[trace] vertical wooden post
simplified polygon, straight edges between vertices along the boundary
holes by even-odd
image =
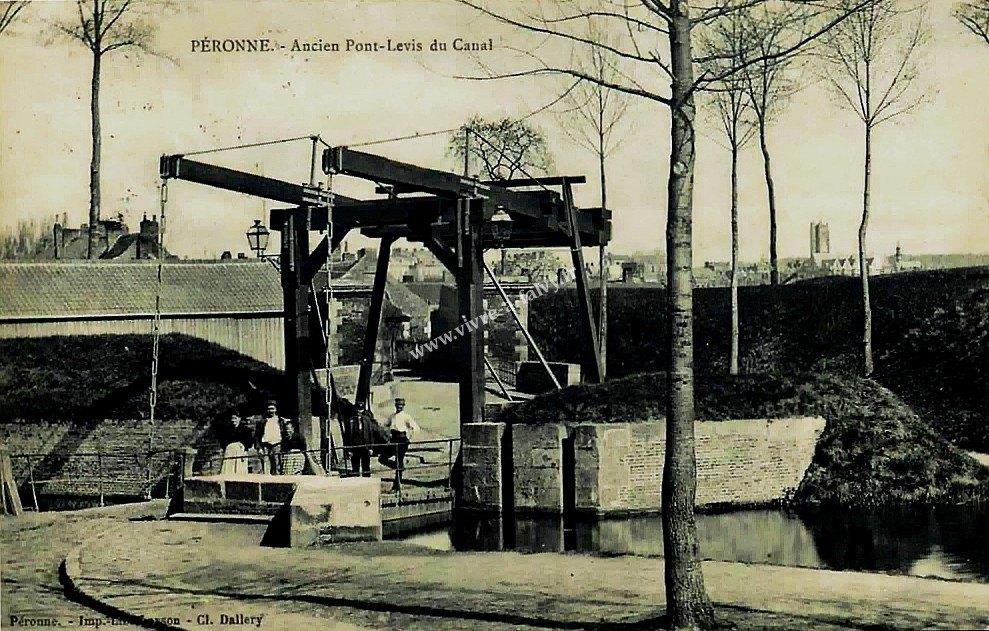
[[[282,230],[282,245],[280,263],[284,305],[284,337],[285,341],[287,394],[283,403],[288,417],[296,419],[301,433],[308,446],[319,445],[319,434],[318,423],[314,423],[312,416],[311,387],[311,359],[309,345],[309,283],[303,281],[302,276],[306,261],[309,255],[309,236],[306,224],[307,207],[300,207],[287,214]]]
[[[5,444],[0,444],[0,507],[3,513],[8,513],[14,515],[21,515],[23,511],[16,483],[14,479],[11,460],[9,452]]]
[[[461,424],[483,422],[485,368],[484,364],[483,325],[480,320],[483,310],[483,252],[481,240],[481,228],[483,220],[483,199],[461,199],[458,212],[462,217],[457,240],[458,258],[462,262],[457,277],[459,326],[463,324],[462,335],[458,341],[459,349],[459,399]]]
[[[364,403],[370,410],[370,391],[379,330],[384,301],[391,247],[393,239],[383,237],[377,260],[370,304],[364,339],[355,400],[357,404]]]
[[[591,299],[589,286],[581,248],[580,238],[576,220],[576,212],[573,201],[572,185],[564,179],[563,186],[563,199],[571,232],[571,251],[577,287],[579,307],[583,330],[587,340],[588,358],[588,363],[590,370],[589,380],[596,383],[601,383],[603,373],[597,331]]]

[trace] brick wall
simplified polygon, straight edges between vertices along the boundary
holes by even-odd
[[[817,441],[825,426],[823,418],[795,418],[789,419],[699,422],[695,425],[697,462],[697,505],[736,504],[762,504],[779,500],[799,485],[813,457]],[[575,448],[576,505],[579,510],[599,512],[641,511],[658,510],[661,506],[660,495],[665,447],[665,421],[626,424],[599,424],[579,425],[574,428]]]
[[[502,487],[502,439],[505,429],[504,423],[474,423],[462,425],[461,433],[462,477],[458,506],[493,509],[503,508]]]
[[[24,490],[33,472],[37,494],[99,495],[100,491],[99,473],[101,464],[104,473],[102,487],[104,494],[143,495],[147,478],[150,424],[145,420],[105,420],[85,425],[71,422],[13,422],[0,425],[0,437],[11,453],[15,479]],[[189,420],[156,422],[152,449],[157,452],[192,446],[198,448],[197,461],[200,467],[209,457],[220,455],[221,450],[213,437],[208,423]],[[152,456],[151,467],[153,480],[163,480],[170,470],[171,462],[170,453]],[[22,496],[22,501],[31,502],[28,497]],[[99,459],[94,455],[98,452],[103,454]]]

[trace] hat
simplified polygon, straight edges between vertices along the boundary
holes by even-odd
[[[406,402],[404,398],[398,397],[395,398],[395,403],[404,403]]]
[[[274,399],[268,399],[266,403],[266,407],[269,406],[273,406],[277,407],[277,401]]]

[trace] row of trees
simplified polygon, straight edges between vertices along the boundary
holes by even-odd
[[[783,111],[791,96],[803,86],[793,70],[799,69],[824,82],[842,107],[853,112],[863,125],[865,143],[863,199],[858,238],[858,256],[863,299],[862,372],[867,377],[873,372],[871,312],[866,244],[871,205],[873,130],[921,105],[926,94],[918,82],[920,53],[927,36],[924,6],[889,2],[873,2],[859,9],[796,54],[780,55],[780,43],[795,20],[796,7],[772,10],[765,6],[733,14],[709,30],[701,43],[708,74],[724,74],[724,66],[743,68],[707,89],[731,155],[731,203],[732,263],[731,302],[732,306],[730,374],[738,373],[738,188],[737,169],[739,152],[753,137],[758,137],[763,159],[769,203],[772,283],[779,283],[776,253],[776,212],[766,133],[767,123]],[[756,54],[759,62],[748,65],[746,55]]]
[[[715,615],[706,591],[699,561],[694,506],[696,483],[694,428],[692,308],[692,217],[698,94],[736,95],[718,108],[736,152],[756,136],[760,139],[771,214],[770,243],[773,282],[779,282],[776,255],[776,211],[766,129],[793,88],[786,73],[799,55],[817,49],[824,77],[841,101],[861,119],[866,139],[862,220],[858,236],[863,289],[863,369],[871,372],[868,278],[864,253],[870,206],[872,134],[875,128],[920,104],[910,91],[917,77],[916,58],[925,38],[921,10],[904,10],[899,0],[641,0],[639,4],[561,0],[535,14],[527,13],[529,4],[499,3],[494,9],[478,0],[458,1],[504,24],[570,45],[578,54],[560,60],[540,58],[530,50],[525,58],[537,64],[479,78],[488,79],[540,74],[565,75],[582,82],[583,103],[601,103],[620,93],[662,107],[670,116],[671,149],[666,172],[667,224],[666,235],[669,338],[666,455],[662,492],[668,624],[675,628],[710,627]],[[95,228],[100,218],[101,135],[99,102],[102,64],[107,54],[122,50],[151,52],[158,4],[132,0],[77,0],[75,17],[50,25],[64,39],[85,46],[92,56],[90,105],[92,140],[90,175],[89,224]],[[989,0],[959,3],[956,14],[961,24],[989,43]],[[613,147],[606,142],[614,127],[599,114],[596,135],[601,168],[602,195],[606,195],[605,159]],[[23,3],[3,3],[0,33],[23,13]],[[737,233],[733,237],[733,259],[737,257]],[[91,257],[95,255],[95,233],[91,235]],[[747,116],[754,116],[754,131],[750,131]],[[657,172],[664,162],[657,156]]]
[[[660,105],[669,111],[671,147],[667,176],[667,272],[669,337],[666,456],[662,492],[667,622],[671,628],[712,627],[715,613],[706,592],[699,559],[694,508],[696,485],[694,430],[692,307],[692,226],[697,94],[710,94],[732,153],[733,296],[737,291],[737,155],[747,142],[759,137],[770,207],[770,244],[774,284],[779,282],[776,248],[776,210],[766,129],[796,88],[790,70],[810,53],[820,74],[842,105],[861,119],[866,141],[859,251],[863,291],[863,372],[871,373],[871,328],[865,248],[870,208],[872,135],[877,127],[914,109],[923,99],[915,94],[918,55],[926,36],[923,10],[894,0],[696,0],[643,0],[640,5],[561,1],[536,13],[470,0],[459,2],[505,25],[537,35],[541,46],[550,39],[585,54],[543,59],[536,47],[525,52],[526,65],[473,78],[484,80],[548,74],[565,76]],[[602,55],[617,72],[605,78],[574,61],[590,51]],[[982,2],[959,5],[956,15],[971,30],[970,14],[981,15]],[[733,364],[737,371],[737,298],[733,298]],[[620,41],[598,37],[601,32],[614,34]]]
[[[100,100],[103,60],[112,53],[127,50],[158,55],[152,44],[157,30],[157,15],[170,7],[169,3],[144,0],[76,0],[74,16],[49,22],[45,25],[54,39],[84,45],[91,54],[90,95],[91,157],[89,172],[89,235],[88,258],[99,258],[98,227],[101,215],[101,169],[102,145]],[[29,2],[4,2],[0,16],[0,35],[22,14]]]
[[[0,226],[0,260],[11,259],[31,259],[41,254],[52,246],[53,242],[52,226],[59,221],[58,216],[54,214],[42,219],[23,219],[18,221],[15,226]]]

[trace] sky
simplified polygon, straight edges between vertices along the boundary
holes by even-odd
[[[134,229],[142,215],[160,215],[158,156],[316,134],[332,145],[357,145],[421,133],[422,138],[369,145],[361,149],[426,167],[460,170],[446,150],[450,135],[428,133],[454,129],[474,114],[488,118],[526,116],[552,102],[568,84],[560,76],[477,82],[457,77],[481,74],[478,62],[489,68],[509,67],[511,50],[547,44],[499,26],[450,0],[331,2],[292,0],[177,0],[171,10],[159,14],[155,46],[163,57],[116,51],[105,58],[101,93],[103,138],[103,218],[121,213]],[[989,49],[951,18],[951,1],[930,0],[931,36],[920,81],[928,101],[922,108],[879,129],[874,136],[873,203],[868,250],[874,254],[891,254],[898,242],[906,253],[989,252]],[[67,214],[70,227],[87,220],[90,147],[89,95],[91,56],[80,44],[50,40],[50,21],[72,16],[72,2],[34,2],[0,39],[0,225]],[[830,225],[832,253],[854,254],[861,205],[863,144],[862,125],[817,82],[800,92],[769,130],[779,212],[780,256],[808,256],[809,223],[822,220]],[[670,116],[662,105],[634,98],[620,130],[624,141],[609,160],[609,205],[613,211],[612,252],[652,251],[664,247]],[[181,181],[169,183],[165,246],[174,253],[191,259],[247,250],[245,231],[272,203]],[[729,156],[714,126],[702,118],[698,144],[694,214],[694,261],[729,259]],[[755,145],[744,152],[740,164],[740,235],[743,260],[768,258],[768,214],[760,153]],[[309,179],[310,146],[307,140],[260,148],[207,154],[197,159],[299,183]],[[596,158],[566,137],[552,108],[527,119],[546,134],[557,173],[589,176],[576,195],[578,206],[598,206]],[[204,39],[268,39],[278,47],[272,52],[198,52],[192,42]],[[421,43],[423,51],[357,51],[357,43],[388,43]],[[454,39],[494,43],[494,50],[473,55],[451,49]],[[341,44],[339,52],[292,52],[293,41]],[[333,190],[356,196],[371,196],[367,187],[336,177]],[[447,43],[447,51],[429,51],[432,41]]]

